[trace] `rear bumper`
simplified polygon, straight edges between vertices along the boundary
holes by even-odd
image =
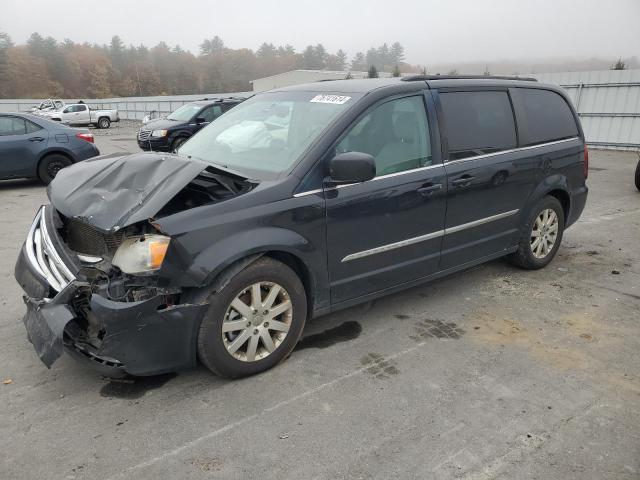
[[[115,377],[127,374],[144,376],[180,370],[196,365],[197,336],[201,321],[207,308],[207,304],[184,304],[167,306],[164,295],[157,295],[147,300],[136,302],[120,302],[111,300],[99,294],[90,292],[90,286],[79,276],[65,285],[53,287],[33,262],[33,256],[29,252],[30,246],[25,242],[15,266],[15,277],[26,293],[24,297],[27,310],[23,320],[28,337],[41,361],[49,368],[66,351],[71,356],[89,365],[104,375]]]
[[[587,199],[588,193],[588,189],[586,185],[571,193],[570,208],[568,217],[565,221],[565,227],[569,227],[579,219],[585,207]]]

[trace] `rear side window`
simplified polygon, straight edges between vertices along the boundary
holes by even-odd
[[[26,133],[33,133],[42,129],[40,126],[30,121],[26,120],[25,119],[26,129]]]
[[[547,90],[520,88],[518,92],[521,101],[523,120],[523,141],[527,144],[543,143],[578,136],[579,134],[575,119],[565,99],[555,92]]]
[[[476,91],[472,92],[446,92],[439,95],[445,119],[449,149],[449,160],[456,160],[514,148],[517,146],[516,131],[512,108],[507,92],[497,91]]]

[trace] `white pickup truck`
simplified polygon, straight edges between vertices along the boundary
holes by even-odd
[[[112,122],[119,122],[119,116],[118,111],[114,109],[110,110],[95,110],[88,108],[90,107],[82,102],[77,104],[67,104],[64,108],[54,111],[47,112],[43,115],[52,120],[60,122],[69,125],[84,125],[82,126],[94,125],[100,128],[109,128]]]

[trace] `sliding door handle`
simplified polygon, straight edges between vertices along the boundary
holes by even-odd
[[[428,196],[442,189],[442,184],[428,184],[416,190],[418,193],[423,196]]]
[[[473,176],[464,176],[453,181],[450,183],[454,186],[461,187],[468,186],[474,178]]]

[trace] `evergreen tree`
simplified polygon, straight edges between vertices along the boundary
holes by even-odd
[[[371,65],[368,70],[368,78],[379,78],[378,70],[377,69],[375,65]]]
[[[400,77],[401,75],[401,73],[398,65],[396,64],[393,71],[393,77]]]
[[[626,70],[627,68],[626,62],[623,61],[621,57],[619,57],[619,59],[612,65],[610,69],[613,70]]]
[[[398,42],[394,42],[391,47],[390,53],[392,62],[397,65],[404,62],[405,58],[404,47]]]
[[[367,66],[365,56],[362,52],[357,52],[353,59],[351,63],[351,69],[355,71],[363,71],[367,69]]]

